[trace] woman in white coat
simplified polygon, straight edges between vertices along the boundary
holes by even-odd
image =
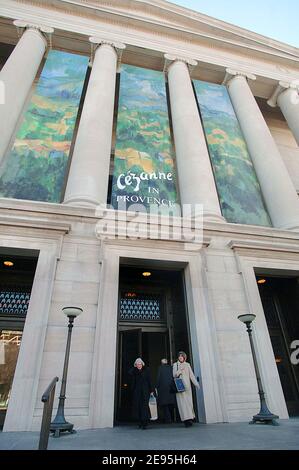
[[[198,388],[200,387],[196,379],[189,363],[186,362],[187,356],[185,352],[181,351],[178,354],[178,361],[173,364],[173,377],[179,377],[182,379],[185,386],[185,391],[176,394],[177,403],[181,420],[186,427],[192,426],[193,420],[195,416],[193,405],[191,382]]]

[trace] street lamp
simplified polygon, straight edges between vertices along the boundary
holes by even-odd
[[[64,307],[62,310],[65,315],[67,316],[69,321],[68,326],[68,334],[65,355],[61,388],[59,399],[59,403],[56,416],[50,427],[50,431],[54,433],[54,437],[59,437],[61,432],[67,431],[74,434],[73,425],[65,420],[64,411],[64,407],[67,375],[69,358],[70,350],[71,338],[73,325],[75,318],[81,314],[83,310],[77,307]]]
[[[266,424],[279,425],[275,420],[279,418],[279,416],[272,414],[269,410],[265,399],[265,395],[262,384],[261,377],[259,371],[258,364],[253,342],[252,333],[251,323],[255,320],[256,316],[253,314],[244,314],[238,316],[238,319],[246,325],[249,337],[251,349],[254,365],[257,382],[260,401],[260,410],[258,414],[254,416],[250,424],[254,424],[258,422]]]

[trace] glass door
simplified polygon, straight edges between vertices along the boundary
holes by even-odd
[[[142,339],[142,330],[138,328],[134,329],[119,331],[119,351],[120,355],[119,357],[118,398],[117,421],[130,421],[132,412],[131,393],[130,387],[131,379],[129,373],[137,357],[141,357]]]
[[[20,347],[22,335],[22,330],[0,329],[0,427],[3,428],[4,421],[8,406],[12,385]]]

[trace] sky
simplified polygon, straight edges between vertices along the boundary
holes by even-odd
[[[249,0],[245,1],[239,0],[170,0],[171,2],[227,22],[280,41],[299,48],[299,0],[265,0]]]

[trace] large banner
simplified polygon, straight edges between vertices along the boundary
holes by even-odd
[[[194,80],[194,85],[206,136],[222,212],[228,222],[266,226],[270,226],[271,222],[264,203],[261,190],[245,141],[236,116],[227,90],[225,86]]]
[[[18,132],[12,149],[4,163],[4,167],[1,169],[0,188],[0,195],[6,197],[53,202],[59,203],[61,201],[70,149],[80,101],[88,64],[88,57],[59,51],[50,51],[43,68],[36,87]]]
[[[164,73],[127,65],[122,65],[121,72],[115,150],[111,202],[115,209],[148,211],[156,208],[161,213],[167,213],[171,212],[175,215],[180,215],[176,185],[176,176],[174,154],[170,132]]]

